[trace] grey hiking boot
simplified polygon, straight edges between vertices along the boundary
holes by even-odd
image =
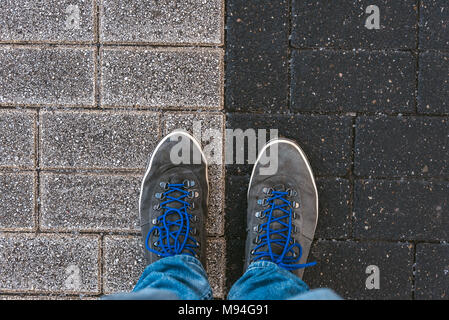
[[[302,149],[293,141],[286,139],[273,139],[260,152],[252,172],[248,190],[247,232],[245,266],[245,270],[251,262],[262,260],[268,260],[287,270],[291,271],[299,277],[303,276],[304,268],[315,264],[315,262],[307,263],[307,259],[316,228],[318,215],[318,195],[313,174],[309,163]],[[270,172],[262,172],[277,160],[277,170]],[[267,158],[272,159],[269,164]]]
[[[207,216],[208,196],[208,184],[207,161],[198,141],[188,133],[181,131],[175,131],[163,138],[156,147],[151,157],[141,185],[139,204],[142,236],[145,244],[145,252],[146,262],[150,264],[162,258],[180,254],[184,254],[204,259],[205,255],[205,235],[204,224]]]

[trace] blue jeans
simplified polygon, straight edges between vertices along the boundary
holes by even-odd
[[[191,256],[185,255],[178,255],[170,257],[163,258],[147,266],[135,287],[131,293],[122,293],[103,297],[107,299],[158,300],[172,299],[197,300],[212,299],[212,290],[207,279],[206,273],[199,260]],[[274,263],[267,261],[257,261],[250,265],[243,276],[233,285],[228,296],[228,300],[284,300],[288,299],[299,300],[328,300],[341,298],[329,289],[320,289],[310,290],[304,281],[290,272],[279,267]]]

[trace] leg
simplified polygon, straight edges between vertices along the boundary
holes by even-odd
[[[213,295],[200,260],[205,258],[205,231],[204,227],[207,214],[208,202],[208,191],[207,162],[199,144],[192,136],[185,132],[175,131],[165,137],[157,146],[152,155],[142,182],[139,203],[142,237],[145,249],[145,258],[148,266],[131,294],[114,296],[109,298],[116,299],[163,299],[168,298],[191,299],[209,299]]]

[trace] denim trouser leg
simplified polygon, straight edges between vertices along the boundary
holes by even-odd
[[[106,296],[102,299],[112,300],[110,299],[153,300],[176,299],[190,300],[212,299],[212,291],[207,279],[206,273],[199,260],[187,255],[176,255],[176,256],[164,258],[148,266],[144,271],[132,293],[124,293]],[[267,261],[258,261],[251,264],[246,272],[231,288],[228,299],[251,300],[284,300],[288,299],[299,300],[319,300],[342,299],[329,289],[309,290],[308,286],[301,279],[290,272],[279,267],[274,263]]]
[[[305,282],[291,272],[281,268],[274,263],[269,261],[256,261],[250,265],[244,275],[234,284],[229,293],[228,300],[282,300],[293,299],[295,300],[310,299],[316,300],[339,299],[341,298],[328,289],[320,289],[309,291],[309,288]]]
[[[124,293],[107,296],[103,298],[105,299],[157,300],[172,299],[193,300],[212,299],[212,291],[208,281],[206,273],[199,260],[191,256],[185,255],[177,255],[175,256],[163,258],[147,266],[135,287],[131,293]]]

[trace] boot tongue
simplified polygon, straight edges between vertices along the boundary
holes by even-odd
[[[166,221],[174,222],[175,221],[179,221],[182,217],[184,220],[183,226],[187,225],[186,216],[181,217],[181,214],[166,208],[166,212],[169,211],[166,217]],[[183,180],[178,177],[174,176],[170,176],[168,180],[168,184],[183,184]],[[167,207],[180,210],[183,206],[182,203],[178,201],[174,201],[166,205]],[[167,196],[175,198],[180,198],[185,194],[180,191],[176,190],[177,191],[170,192]],[[182,226],[174,225],[170,225],[170,232],[179,232]],[[178,242],[183,242],[185,237],[184,235],[185,231],[182,231],[178,239]],[[175,245],[174,244],[175,239],[171,238],[170,237],[169,241],[171,245]],[[183,197],[180,201],[188,201],[187,197]],[[175,187],[181,189],[188,191],[182,187],[184,186]]]
[[[285,231],[280,234],[272,234],[272,232],[277,230],[286,228],[287,227],[277,221],[275,222],[271,222],[269,227],[270,231],[270,239],[273,240],[279,240],[277,239],[283,240],[281,244],[271,242],[271,248],[272,252],[276,255],[280,255],[283,253],[286,239],[281,235],[285,235],[289,232]],[[284,223],[288,225],[289,220],[288,214],[283,211],[279,209],[272,210],[272,220],[284,216],[288,216],[280,220]],[[286,192],[285,185],[279,184],[272,187],[273,191]],[[286,205],[285,200],[277,199],[269,203],[274,203],[275,206]],[[272,194],[267,196],[268,199],[276,196]],[[282,207],[286,210],[290,209],[286,206]],[[283,196],[284,199],[287,196]],[[267,220],[268,222],[268,215]]]

